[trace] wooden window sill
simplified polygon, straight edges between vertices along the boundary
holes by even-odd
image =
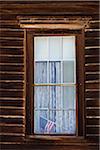
[[[79,137],[75,136],[61,136],[47,135],[27,135],[25,139],[26,144],[27,143],[30,143],[31,145],[31,143],[35,145],[37,144],[42,145],[50,145],[48,144],[52,145],[56,145],[54,144],[59,145],[70,145],[74,143],[75,145],[86,142],[86,141],[83,136],[77,136]]]

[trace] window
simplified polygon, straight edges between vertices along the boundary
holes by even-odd
[[[85,74],[84,76],[85,71],[84,62],[84,28],[88,27],[88,23],[90,18],[77,18],[71,16],[68,18],[61,17],[61,18],[46,16],[39,16],[38,18],[30,17],[19,17],[20,28],[24,28],[24,35],[25,69],[26,74],[25,75],[25,79],[26,83],[25,90],[26,99],[25,103],[26,107],[25,118],[26,136],[30,137],[35,138],[35,135],[41,135],[47,137],[50,135],[54,136],[54,138],[59,136],[64,137],[71,135],[72,136],[85,136],[85,116],[84,109],[85,105],[84,100],[84,80]]]
[[[76,58],[75,53],[76,55],[75,48],[76,50],[75,43],[75,36],[35,36],[34,39],[34,85],[33,83],[34,91],[34,134],[75,134],[76,132]]]
[[[56,31],[59,33],[51,33],[48,31],[41,33],[39,31],[33,32],[35,31],[30,29],[25,32],[26,38],[26,61],[25,59],[26,65],[26,82],[27,80],[26,89],[26,133],[29,135],[44,135],[69,136],[76,136],[84,134],[84,51],[83,47],[84,41],[82,30],[78,30],[77,32],[69,31],[64,31],[63,35],[60,31]]]

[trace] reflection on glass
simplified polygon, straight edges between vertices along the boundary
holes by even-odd
[[[34,111],[34,123],[35,121],[34,128],[34,133],[40,134],[47,133],[46,126],[48,119],[47,120],[48,116],[48,111],[43,111],[45,110],[41,111],[37,110],[39,111]]]
[[[34,77],[35,75],[34,79],[35,77],[34,82],[37,83],[46,83],[47,81],[47,62],[43,62],[40,61],[36,62],[35,63],[35,68],[34,66],[35,70],[35,74]]]
[[[50,61],[49,64],[49,83],[60,83],[61,81],[61,62],[59,61]]]
[[[63,133],[71,134],[75,134],[76,130],[76,111],[74,110],[70,110],[66,111],[63,111],[63,124],[62,122]]]
[[[62,104],[61,93],[61,87],[59,86],[49,86],[49,108],[52,109],[61,109],[62,108]]]
[[[75,86],[71,86],[73,87],[63,87],[63,101],[64,99],[63,103],[63,107],[66,109],[75,109],[76,105],[76,93]]]
[[[49,36],[49,50],[50,54],[49,52],[50,56],[50,60],[54,60],[52,61],[56,60],[60,60],[61,58],[61,54],[62,50],[61,52],[62,46],[61,48],[62,44],[62,37],[51,36],[50,38]]]
[[[63,37],[63,60],[74,60],[75,58],[75,36],[67,36]]]
[[[63,64],[63,82],[65,83],[69,83],[67,82],[71,83],[74,83],[75,82],[74,79],[74,61],[64,61]]]
[[[48,108],[49,102],[49,87],[47,86],[35,86],[34,91],[35,94],[34,95],[35,100],[34,105],[35,107],[39,109],[40,108]]]
[[[34,46],[35,50],[34,54],[35,56],[35,60],[42,61],[49,59],[48,58],[48,38],[46,37],[35,37],[34,40]]]

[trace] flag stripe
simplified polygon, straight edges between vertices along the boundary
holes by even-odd
[[[54,122],[53,122],[49,120],[48,120],[45,126],[45,131],[50,132],[54,125]]]

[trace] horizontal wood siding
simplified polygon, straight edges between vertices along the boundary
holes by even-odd
[[[24,33],[22,29],[19,29],[18,22],[17,24],[16,16],[12,17],[12,15],[11,15],[3,14],[5,15],[1,15],[0,26],[1,27],[0,34],[0,81],[0,128],[1,135],[0,133],[1,142],[18,142],[23,141],[25,125],[24,124],[24,104],[25,100],[23,95],[24,79],[24,54],[23,47]],[[2,6],[3,10],[5,9]],[[4,19],[2,18],[3,16],[4,18]]]
[[[25,108],[24,85],[24,54],[23,44],[24,40],[24,30],[19,27],[18,23],[17,16],[24,15],[35,15],[33,16],[40,15],[64,15],[70,16],[68,15],[85,16],[91,16],[92,18],[90,24],[90,28],[85,30],[85,113],[86,123],[85,125],[86,131],[85,135],[87,140],[94,139],[92,140],[98,141],[99,132],[99,110],[100,106],[99,101],[99,61],[99,27],[98,12],[99,6],[97,1],[74,2],[36,2],[28,1],[14,2],[8,1],[4,2],[2,1],[0,5],[0,15],[1,13],[0,20],[0,138],[4,148],[6,149],[7,144],[11,145],[18,142],[24,141],[25,131]],[[98,149],[98,147],[90,145],[92,146],[84,148],[91,149]],[[64,150],[67,147],[63,147]],[[85,149],[80,147],[79,149]],[[73,149],[73,146],[70,147]],[[78,150],[77,145],[76,148]]]
[[[86,136],[89,140],[89,138],[98,140],[99,136],[99,110],[100,106],[99,99],[99,74],[100,76],[99,67],[99,22],[100,22],[97,18],[95,21],[95,19],[90,22],[90,28],[85,31],[85,65],[86,69],[85,76],[86,74],[85,83],[85,94],[86,112]]]

